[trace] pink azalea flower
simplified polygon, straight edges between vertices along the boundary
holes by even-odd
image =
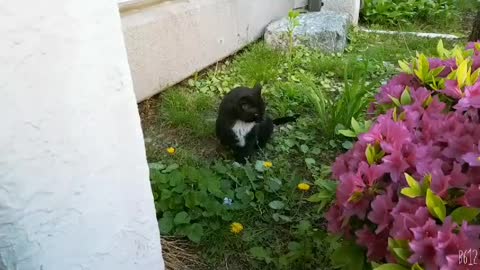
[[[480,55],[478,54],[472,58],[473,61],[472,66],[472,72],[476,71],[479,67],[480,69]],[[478,51],[476,52],[478,53]]]
[[[467,190],[465,194],[464,193],[464,198],[466,205],[466,206],[473,207],[480,207],[480,185],[471,185]]]
[[[341,233],[342,223],[343,223],[342,212],[341,207],[335,204],[335,205],[330,208],[327,212],[325,216],[328,222],[327,227],[328,232],[335,234]]]
[[[477,49],[475,45],[480,43],[480,40],[476,42],[469,42],[466,47],[467,50],[472,49],[470,50],[474,50],[474,54],[476,55],[480,55],[480,51],[478,50]]]
[[[368,187],[372,187],[376,182],[384,176],[387,171],[387,168],[383,165],[370,165],[366,162],[362,161],[359,165],[357,176],[361,177],[364,181],[364,182]]]
[[[468,109],[468,108],[472,108],[479,109],[480,107],[480,81],[475,84],[471,86],[465,88],[465,95],[460,99],[455,107],[455,109],[462,111],[464,111]]]
[[[376,98],[377,102],[381,104],[390,104],[392,103],[391,99],[389,95],[396,98],[400,98],[401,95],[407,86],[411,88],[415,89],[421,86],[418,80],[413,76],[405,73],[401,73],[390,80],[387,85],[383,86],[380,91]]]
[[[461,99],[463,95],[462,91],[458,86],[458,85],[457,81],[453,80],[447,80],[445,83],[445,88],[442,92],[446,95],[456,100]]]
[[[386,194],[376,196],[376,198],[372,201],[371,206],[372,209],[368,215],[368,219],[378,226],[377,227],[374,234],[378,234],[384,231],[388,226],[389,228],[392,218],[389,213],[395,207],[395,203],[393,201],[393,192],[391,188],[388,188]]]
[[[461,156],[463,160],[464,161],[469,164],[469,166],[477,167],[480,166],[480,142],[479,142],[476,148],[472,149],[472,151],[466,153]]]
[[[435,68],[443,66],[444,68],[440,74],[439,73],[439,77],[445,77],[449,74],[455,69],[457,68],[456,63],[457,62],[453,59],[444,60],[433,58],[434,59],[429,59],[430,67],[431,70],[435,69]]]
[[[388,247],[388,234],[384,233],[380,234],[380,235],[372,233],[366,225],[362,229],[358,230],[355,234],[357,237],[357,244],[363,246],[367,248],[367,256],[369,260],[374,261],[378,261],[385,257],[387,253]]]
[[[447,214],[451,213],[450,205],[454,208],[462,206],[480,207],[480,81],[462,90],[458,88],[457,81],[447,81],[445,89],[438,91],[427,89],[412,75],[400,74],[383,87],[377,97],[378,104],[373,104],[369,112],[375,112],[375,105],[392,104],[388,94],[399,99],[406,86],[410,86],[410,93],[413,102],[398,109],[397,116],[402,114],[402,118],[393,119],[393,108],[378,116],[369,131],[359,136],[358,140],[350,150],[338,157],[332,167],[333,177],[339,181],[336,202],[326,214],[329,232],[339,234],[348,239],[353,238],[360,245],[366,248],[368,259],[380,262],[395,262],[395,258],[387,250],[387,241],[388,237],[398,240],[407,240],[412,254],[408,260],[412,263],[419,263],[426,270],[454,270],[473,269],[458,264],[458,251],[471,248],[480,249],[480,226],[464,223],[461,227],[453,223],[450,216],[441,224],[434,220],[426,206],[425,197],[410,198],[401,194],[401,188],[408,186],[403,173],[408,173],[423,185],[426,174],[432,175],[430,186],[434,193],[446,200],[455,187],[464,192],[463,196],[448,201]],[[385,154],[382,159],[371,165],[367,161],[365,152],[369,144],[380,148]],[[456,67],[454,59],[443,60],[430,58],[431,67],[446,66],[443,76]],[[474,68],[480,68],[480,51],[475,48]],[[431,97],[428,107],[424,102]]]
[[[400,151],[398,151],[386,156],[381,160],[384,162],[385,167],[389,170],[391,178],[393,182],[398,182],[401,177],[403,174],[410,166],[406,161]]]
[[[394,239],[409,240],[413,239],[413,234],[411,229],[425,224],[430,217],[428,209],[425,207],[425,203],[417,199],[411,199],[401,198],[397,206],[393,209],[391,214],[393,218],[392,227],[390,234]],[[408,209],[401,209],[406,208]]]
[[[414,254],[410,257],[409,262],[413,264],[419,262],[423,265],[425,270],[434,270],[439,269],[435,262],[435,256],[436,256],[434,240],[431,236],[430,238],[426,238],[419,240],[415,240],[410,243],[410,247]]]

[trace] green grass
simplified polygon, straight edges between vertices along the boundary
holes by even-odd
[[[331,240],[326,234],[323,214],[334,195],[335,184],[329,180],[329,167],[337,154],[348,148],[349,140],[334,132],[338,123],[349,129],[350,118],[355,115],[360,121],[368,103],[359,102],[358,96],[372,97],[379,87],[396,72],[397,61],[414,56],[417,50],[433,56],[438,40],[385,36],[351,31],[349,49],[342,55],[328,55],[300,48],[290,57],[268,48],[261,42],[252,45],[237,55],[188,80],[141,105],[148,160],[155,164],[152,169],[152,186],[162,230],[171,229],[161,233],[190,239],[193,247],[198,251],[209,269],[317,269],[318,265],[330,270]],[[254,157],[253,163],[240,168],[233,166],[228,154],[217,148],[218,144],[214,137],[214,122],[220,98],[233,87],[240,85],[252,85],[257,82],[263,82],[268,113],[275,117],[297,113],[302,114],[298,122],[280,127],[265,150]],[[245,228],[239,236],[228,231],[230,222],[241,222]],[[313,90],[325,105],[320,109],[310,98]],[[312,188],[307,192],[301,192],[295,187],[302,182],[309,183]],[[224,196],[233,199],[232,209],[222,204]],[[164,150],[172,145],[178,151],[171,156]],[[272,161],[273,167],[266,169],[262,161]],[[314,199],[321,194],[322,200]],[[444,41],[446,47],[453,45]]]
[[[164,96],[163,106],[161,106],[161,119],[165,121],[173,127],[175,128],[179,128],[192,135],[192,136],[201,137],[213,136],[214,122],[217,115],[213,112],[216,108],[217,102],[216,98],[202,93],[183,91],[185,89],[172,89],[171,91],[167,91]]]
[[[362,13],[360,19],[362,26],[367,27],[370,29],[385,30],[407,31],[420,32],[427,32],[451,34],[457,35],[461,37],[467,37],[469,32],[471,31],[473,16],[479,5],[477,1],[467,0],[455,0],[453,6],[443,14],[434,15],[430,14],[426,14],[425,16],[416,16],[417,20],[408,20],[408,22],[402,22],[392,25],[384,23],[376,24],[369,24],[365,22]]]

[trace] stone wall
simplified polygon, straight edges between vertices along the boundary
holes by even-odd
[[[302,5],[305,1],[299,0],[198,0],[194,1],[159,1],[158,4],[139,6],[132,10],[123,10],[122,15],[123,28],[137,100],[142,101],[183,80],[195,73],[234,53],[253,41],[261,37],[266,26],[272,21],[287,15],[289,10]]]

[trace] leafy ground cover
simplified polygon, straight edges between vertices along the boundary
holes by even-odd
[[[390,1],[380,0],[364,0],[364,5],[360,15],[361,23],[369,28],[376,29],[384,29],[406,31],[418,31],[440,33],[454,34],[464,36],[471,30],[472,20],[475,11],[479,6],[479,1],[463,0],[394,0]]]
[[[187,238],[201,257],[206,269],[333,269],[332,263],[339,260],[333,251],[340,247],[336,238],[327,235],[324,214],[334,200],[337,182],[331,180],[331,166],[336,156],[352,148],[358,134],[367,131],[372,123],[366,120],[367,108],[382,85],[398,72],[398,60],[413,58],[418,50],[428,56],[436,55],[437,40],[386,36],[362,33],[352,29],[349,37],[350,43],[346,53],[341,55],[326,55],[300,48],[286,54],[271,50],[260,41],[234,56],[142,103],[140,107],[148,157],[151,168],[151,180],[162,234]],[[241,167],[234,166],[222,150],[218,149],[213,127],[220,98],[233,87],[241,85],[252,86],[262,82],[269,113],[275,117],[300,113],[300,119],[295,123],[278,128],[272,141],[264,152],[258,153],[251,164]],[[454,45],[449,42],[444,42],[445,47]]]

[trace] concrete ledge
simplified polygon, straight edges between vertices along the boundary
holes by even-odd
[[[262,36],[264,29],[271,21],[287,15],[289,10],[299,5],[300,1],[290,0],[179,0],[174,1],[148,0],[145,6],[131,1],[125,2],[134,8],[125,8],[121,14],[125,41],[137,99],[138,103],[179,82],[210,65],[234,53],[246,45]]]

